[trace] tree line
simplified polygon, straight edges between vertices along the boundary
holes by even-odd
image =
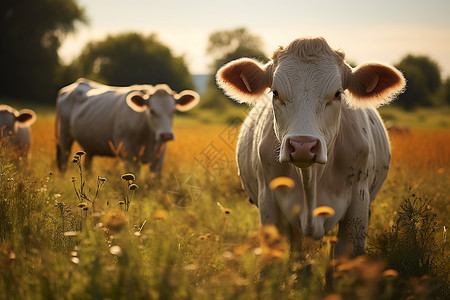
[[[2,70],[0,84],[0,97],[4,98],[25,100],[42,103],[54,103],[57,90],[81,77],[99,81],[105,84],[122,86],[134,84],[152,84],[165,83],[170,85],[174,90],[195,89],[192,78],[183,56],[176,56],[169,47],[160,42],[155,34],[145,35],[133,32],[111,35],[100,41],[88,43],[77,58],[68,65],[64,65],[58,55],[58,50],[67,35],[76,31],[77,25],[89,23],[84,9],[77,4],[76,0],[6,0],[1,3],[0,35],[3,39],[0,48],[0,66]],[[442,80],[439,65],[429,57],[408,55],[394,66],[402,71],[407,79],[407,90],[393,103],[406,109],[413,109],[418,106],[450,105],[450,77]],[[270,59],[264,54],[262,39],[243,28],[213,32],[208,39],[207,54],[215,60],[210,67],[210,78],[207,91],[202,96],[202,107],[207,108],[223,108],[224,104],[220,98],[225,98],[215,85],[214,74],[223,64],[240,57],[254,57],[265,63]]]

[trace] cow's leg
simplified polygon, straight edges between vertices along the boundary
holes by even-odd
[[[89,152],[87,152],[84,157],[84,163],[85,169],[90,171],[92,167],[92,165],[93,155],[88,153]]]
[[[267,186],[259,184],[258,200],[258,204],[260,217],[260,221],[263,228],[261,230],[261,237],[264,239],[270,238],[270,235],[264,237],[265,226],[275,225],[275,226],[281,234],[284,230],[285,231],[282,225],[280,214],[280,210],[278,205],[270,190]],[[260,278],[261,284],[266,278],[270,277],[269,274],[273,271],[270,264],[262,268],[260,272]]]
[[[352,202],[347,211],[345,218],[339,222],[338,241],[335,251],[335,257],[343,255],[349,255],[353,257],[364,253],[366,245],[366,240],[368,228],[370,201],[369,193],[367,188],[359,189],[358,196],[352,198]]]
[[[160,174],[162,169],[163,164],[165,155],[166,145],[163,145],[160,151],[156,154],[155,158],[152,162],[150,166],[151,173],[152,172],[158,174]]]
[[[58,167],[61,172],[65,172],[67,168],[67,164],[70,154],[72,144],[74,140],[72,137],[67,134],[60,134],[59,138],[57,141],[57,161]]]

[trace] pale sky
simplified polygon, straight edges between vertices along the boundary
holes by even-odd
[[[407,54],[428,55],[440,65],[443,77],[450,76],[450,0],[379,0],[375,1],[349,0],[334,1],[330,0],[278,0],[274,1],[258,0],[165,0],[161,1],[145,0],[78,0],[79,5],[84,7],[90,21],[88,25],[78,25],[76,33],[67,37],[60,50],[60,54],[65,62],[79,55],[84,45],[89,41],[103,39],[106,35],[133,31],[147,34],[156,33],[162,43],[170,47],[176,55],[184,55],[191,74],[207,74],[212,59],[205,53],[209,35],[216,31],[229,30],[244,26],[252,33],[261,37],[264,43],[264,51],[270,56],[278,46],[285,45],[297,38],[323,36],[332,48],[344,50],[348,60],[357,63],[368,61],[375,61],[394,64]]]

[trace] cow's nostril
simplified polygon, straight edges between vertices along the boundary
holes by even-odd
[[[291,140],[289,140],[287,144],[288,148],[288,149],[290,153],[295,152],[295,148],[294,145],[293,145]]]
[[[317,154],[319,150],[319,147],[316,140],[314,143],[315,145],[311,147],[310,152],[314,154]]]
[[[320,143],[318,139],[307,137],[298,137],[294,138],[290,138],[287,144],[287,154],[290,160],[290,161],[301,162],[315,162],[320,151]]]

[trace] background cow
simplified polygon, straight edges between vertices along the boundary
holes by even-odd
[[[16,152],[19,157],[26,157],[28,153],[30,145],[30,136],[31,132],[30,125],[34,123],[36,119],[36,115],[33,110],[25,109],[19,111],[7,105],[0,105],[0,144],[6,143],[8,147],[12,147],[12,150]]]
[[[194,91],[186,90],[178,94],[173,91],[166,85],[136,85],[128,87],[111,87],[84,79],[79,79],[74,83],[60,90],[58,94],[57,103],[56,129],[57,147],[57,160],[59,169],[65,171],[73,142],[75,139],[84,149],[86,153],[85,163],[89,166],[94,155],[111,156],[120,156],[130,161],[144,163],[151,163],[151,171],[160,171],[163,163],[166,142],[174,139],[172,128],[173,117],[176,111],[186,111],[197,105],[200,96]]]
[[[231,97],[238,101],[256,105],[242,125],[237,147],[237,162],[244,190],[259,208],[261,223],[273,223],[283,232],[291,236],[294,247],[299,244],[299,236],[303,235],[319,239],[339,222],[338,243],[334,254],[338,255],[353,248],[353,255],[364,251],[368,223],[369,207],[386,178],[390,162],[390,148],[388,138],[380,116],[374,107],[387,103],[404,89],[405,81],[402,74],[394,68],[378,63],[363,64],[354,69],[344,62],[344,54],[330,48],[323,38],[294,40],[290,45],[275,52],[272,61],[263,66],[256,61],[244,58],[233,61],[222,67],[216,75],[218,85]],[[268,184],[280,175],[289,177],[296,183],[292,189],[271,189]],[[317,208],[323,206],[333,208],[325,213],[318,212]]]

